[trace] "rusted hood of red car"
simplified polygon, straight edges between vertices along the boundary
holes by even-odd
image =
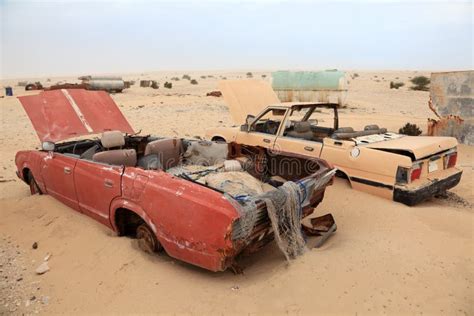
[[[105,91],[89,91],[81,89],[64,89],[60,90],[44,91],[37,95],[25,96],[18,97],[22,105],[30,119],[35,129],[40,140],[55,142],[78,136],[99,133],[112,130],[117,130],[128,133],[134,133],[133,129],[121,112],[111,97]]]

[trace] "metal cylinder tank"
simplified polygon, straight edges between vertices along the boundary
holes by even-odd
[[[345,72],[336,70],[326,70],[324,71],[277,71],[272,73],[272,87],[282,102],[309,102],[314,101],[329,102],[332,97],[337,98],[337,103],[342,103],[342,94],[347,90],[346,85]]]
[[[87,82],[88,88],[88,89],[93,90],[102,90],[109,91],[121,92],[125,87],[123,80],[90,80]]]

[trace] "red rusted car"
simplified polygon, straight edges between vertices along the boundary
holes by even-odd
[[[141,248],[150,252],[164,249],[169,256],[214,271],[221,271],[233,265],[237,255],[255,251],[273,239],[273,234],[262,196],[278,188],[287,180],[296,182],[300,189],[301,218],[311,214],[315,206],[323,199],[325,188],[332,180],[334,169],[322,160],[310,160],[266,152],[263,148],[184,139],[137,135],[108,94],[101,91],[87,91],[79,89],[43,91],[38,95],[18,97],[31,121],[42,143],[42,149],[21,151],[16,154],[17,176],[29,185],[32,194],[48,194],[77,211],[93,218],[121,235],[136,237]],[[263,190],[248,190],[238,195],[224,187],[233,181],[223,180],[217,187],[202,179],[218,173],[222,176],[228,167],[233,170],[245,169]],[[190,165],[197,169],[193,171],[186,170]],[[84,137],[101,133],[100,137]]]

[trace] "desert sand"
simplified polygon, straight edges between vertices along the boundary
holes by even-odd
[[[149,255],[142,253],[132,239],[116,237],[113,232],[93,220],[70,209],[47,195],[30,196],[28,187],[15,177],[14,155],[18,150],[38,148],[39,143],[33,128],[16,97],[0,98],[1,127],[0,196],[0,314],[140,314],[144,313],[183,314],[313,314],[474,315],[473,166],[474,147],[459,145],[459,165],[464,171],[461,183],[453,189],[448,199],[434,199],[414,207],[410,207],[351,189],[346,181],[338,178],[327,190],[324,200],[316,210],[316,214],[334,213],[339,230],[319,249],[311,249],[288,265],[274,243],[242,262],[246,273],[236,276],[232,272],[212,273],[172,259],[165,254]],[[185,72],[162,72],[126,75],[125,79],[154,79],[160,81],[160,89],[134,87],[112,96],[136,130],[156,135],[189,137],[203,136],[206,128],[233,125],[223,98],[205,97],[205,93],[216,89],[220,76],[232,79],[245,77],[245,72],[210,72],[189,73],[199,85],[190,85],[188,80],[173,81],[173,89],[164,89],[162,83],[177,75],[180,79]],[[345,102],[348,106],[340,111],[341,125],[359,128],[372,123],[396,131],[409,120],[426,130],[426,119],[434,116],[427,107],[429,93],[409,90],[409,77],[430,73],[384,71],[370,72],[356,71],[360,76],[350,81]],[[14,96],[39,93],[16,86],[17,80],[2,80],[1,86],[14,86]],[[35,270],[49,252],[49,272],[36,276]],[[405,86],[397,90],[389,90],[391,80],[404,82]],[[71,81],[77,77],[65,78],[50,78],[52,83],[63,80]],[[254,72],[255,79],[260,77],[269,72]],[[46,78],[27,78],[32,81],[38,79],[47,84]],[[35,241],[38,249],[31,248]]]

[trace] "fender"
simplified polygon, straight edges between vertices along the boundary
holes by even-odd
[[[226,136],[225,138],[223,135],[217,134],[212,135],[212,138],[210,139],[211,141],[216,138],[221,138],[225,140],[227,142]]]
[[[349,183],[350,187],[353,188],[352,181],[348,173],[344,168],[339,168],[338,166],[337,170],[344,174],[345,178]]]
[[[37,153],[33,151],[21,151],[16,153],[15,159],[15,163],[17,167],[17,174],[20,179],[26,183],[29,180],[24,178],[24,172],[25,168],[29,169],[29,170],[33,175],[35,179],[37,184],[43,193],[47,194],[46,186],[41,173],[41,168],[43,156],[47,155],[45,154]]]
[[[15,158],[15,162],[17,169],[17,176],[22,180],[27,183],[27,179],[24,178],[24,169],[26,168],[30,170],[30,172],[32,172],[32,168],[28,162],[28,158],[29,154],[28,152],[21,151],[16,154]]]
[[[139,204],[136,203],[123,198],[124,197],[118,197],[112,200],[109,212],[109,218],[110,224],[112,228],[115,232],[118,232],[118,229],[116,225],[115,220],[116,211],[120,208],[124,208],[132,211],[142,218],[145,222],[153,231],[158,238],[157,228],[155,224]]]

